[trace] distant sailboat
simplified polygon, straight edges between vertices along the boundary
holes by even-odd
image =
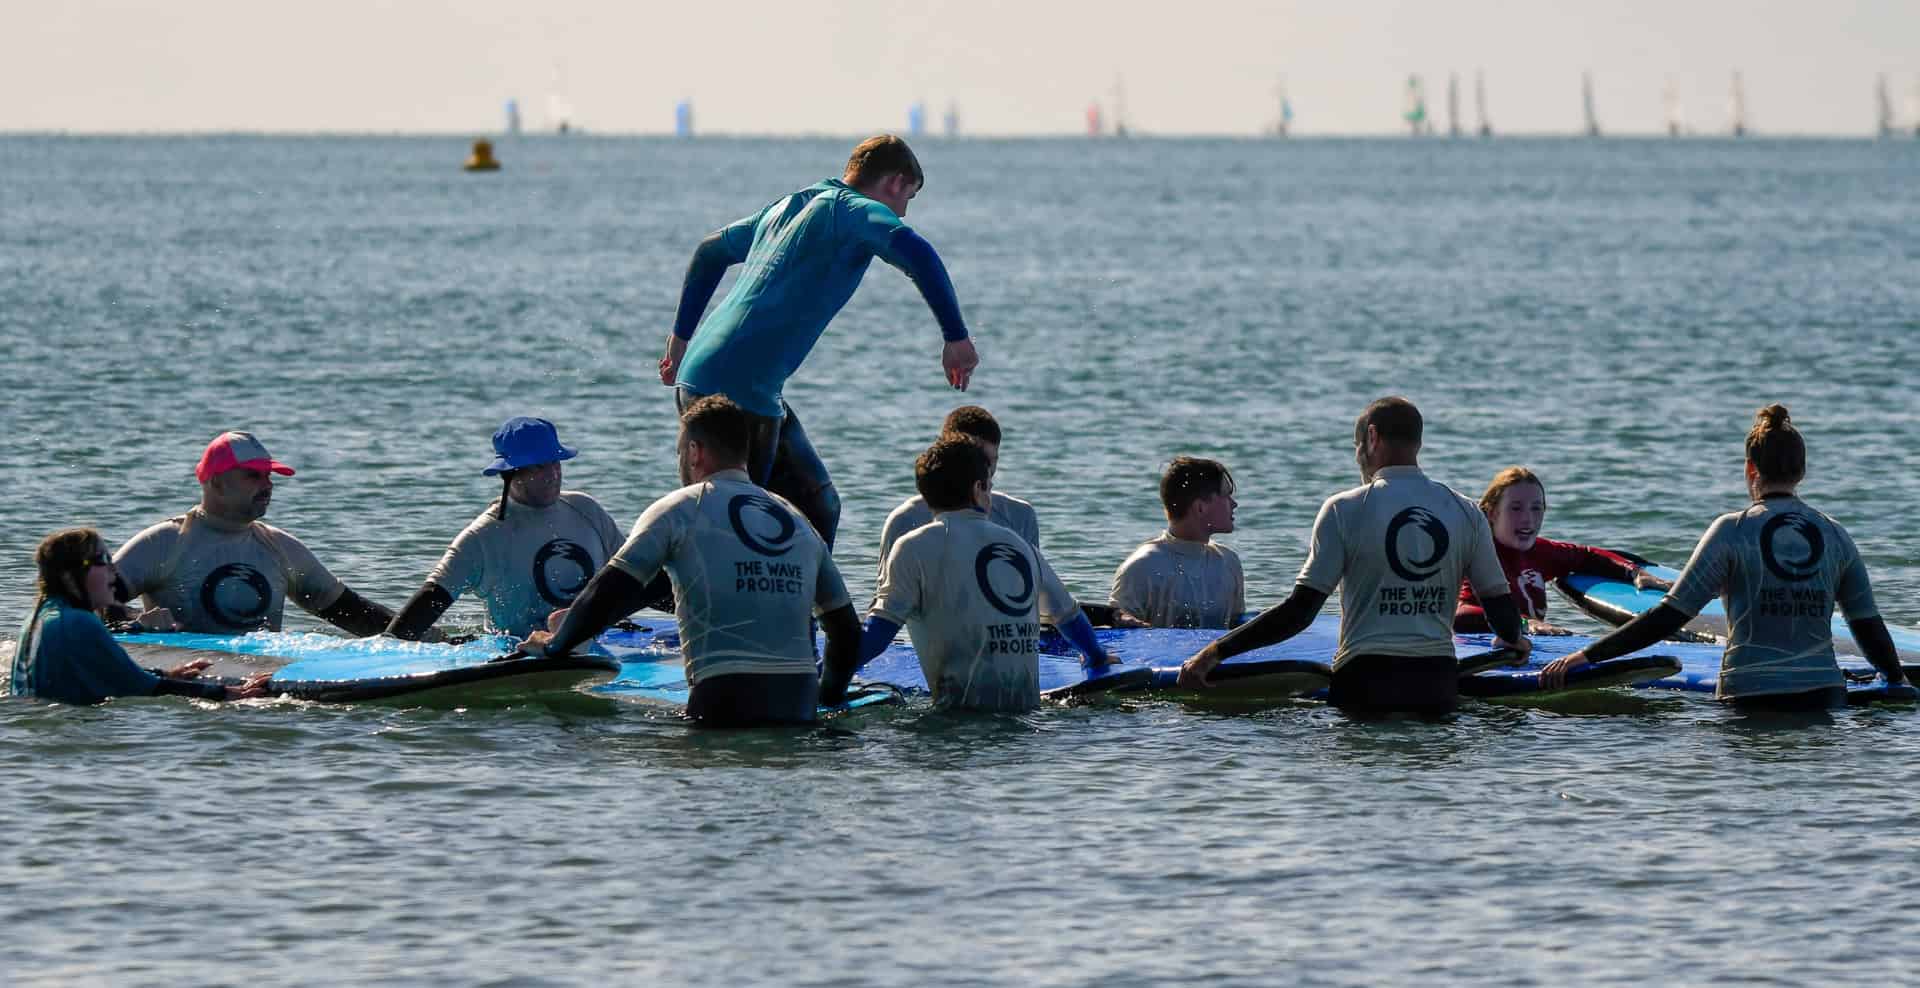
[[[1601,136],[1601,130],[1597,118],[1591,76],[1591,72],[1584,72],[1582,79],[1583,105],[1584,111],[1586,136],[1596,138]]]
[[[550,124],[557,134],[567,134],[575,130],[574,109],[563,95],[562,74],[560,67],[556,62],[553,71],[553,85],[547,100],[547,109]]]
[[[693,109],[690,99],[683,98],[675,104],[675,135],[682,138],[691,138],[694,134],[694,124]]]
[[[909,136],[916,137],[923,136],[925,132],[926,116],[926,109],[924,101],[917,101],[909,106],[907,114],[907,127]]]
[[[1090,103],[1086,109],[1085,116],[1087,136],[1091,138],[1098,138],[1104,136],[1104,124],[1101,104],[1097,100]]]
[[[1282,76],[1275,89],[1278,100],[1278,116],[1270,126],[1268,132],[1272,137],[1287,138],[1290,134],[1290,128],[1294,114],[1289,98],[1284,78]]]
[[[960,136],[960,117],[957,102],[950,102],[943,119],[945,135],[949,138],[956,138]]]
[[[1476,106],[1478,121],[1478,135],[1486,139],[1494,135],[1488,114],[1483,72],[1476,70],[1475,85]]]
[[[1734,138],[1747,137],[1748,131],[1743,83],[1740,72],[1734,71],[1730,99],[1731,133]]]
[[[1410,136],[1421,136],[1429,131],[1430,125],[1425,98],[1423,82],[1417,73],[1408,77],[1404,100],[1402,117],[1409,127]]]
[[[1685,122],[1676,81],[1670,76],[1666,82],[1664,90],[1664,101],[1667,132],[1670,137],[1681,137],[1685,130]]]
[[[1878,76],[1876,91],[1877,113],[1877,135],[1884,139],[1892,136],[1894,131],[1893,112],[1885,74]]]
[[[1462,133],[1459,94],[1459,81],[1456,73],[1450,73],[1448,88],[1448,103],[1449,137],[1458,138]]]
[[[522,122],[518,99],[510,98],[505,101],[505,116],[506,122],[505,131],[510,136],[519,136],[522,131]]]
[[[1129,137],[1130,131],[1125,109],[1125,95],[1123,78],[1116,76],[1113,88],[1112,107],[1112,136],[1119,138]]]

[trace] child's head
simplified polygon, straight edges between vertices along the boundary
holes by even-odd
[[[1479,503],[1490,523],[1495,540],[1502,545],[1521,552],[1532,548],[1543,525],[1546,506],[1545,486],[1532,471],[1519,465],[1501,470],[1492,480]]]
[[[70,605],[92,609],[106,606],[113,601],[112,590],[114,573],[111,558],[99,533],[90,528],[71,528],[52,533],[39,543],[35,556],[39,592],[42,598],[63,600]]]
[[[947,415],[942,425],[941,434],[957,434],[969,437],[978,442],[988,457],[990,474],[997,474],[997,459],[1003,433],[996,419],[985,408],[975,405],[957,407]]]
[[[1160,497],[1170,525],[1185,525],[1198,528],[1207,534],[1226,533],[1234,531],[1235,488],[1232,476],[1225,466],[1216,460],[1179,455],[1169,464],[1160,481]]]
[[[977,441],[965,435],[949,433],[943,435],[918,457],[915,464],[916,487],[930,509],[937,512],[973,507],[985,508],[990,503],[991,475],[986,454]]]

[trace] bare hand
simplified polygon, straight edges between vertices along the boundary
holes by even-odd
[[[942,364],[949,385],[962,392],[967,389],[973,370],[978,366],[979,358],[970,337],[945,343],[942,354]]]
[[[1652,590],[1667,591],[1672,589],[1672,582],[1661,578],[1642,568],[1634,570],[1633,584],[1637,590]]]
[[[181,630],[181,626],[172,613],[170,609],[162,607],[144,611],[134,618],[135,623],[145,630],[160,632],[169,632]]]
[[[271,692],[270,683],[273,673],[261,673],[248,677],[236,686],[231,685],[226,687],[226,696],[227,700],[249,699],[266,695]]]
[[[569,612],[570,608],[561,608],[552,612],[548,617],[546,621],[547,629],[549,633],[557,633],[566,616]]]
[[[1178,678],[1178,685],[1188,688],[1204,688],[1210,685],[1208,677],[1221,661],[1214,649],[1209,645],[1182,664]]]
[[[1529,635],[1558,636],[1568,636],[1575,633],[1571,630],[1539,620],[1529,619],[1527,630]]]
[[[685,354],[687,341],[670,332],[665,353],[659,363],[659,376],[663,385],[672,386],[676,384],[678,368]]]
[[[1565,685],[1567,673],[1590,663],[1582,650],[1548,663],[1539,674],[1539,680],[1543,690],[1557,690]]]
[[[164,674],[167,678],[188,680],[200,678],[200,673],[212,665],[212,660],[203,658],[189,661],[173,667],[166,670]]]
[[[1111,626],[1115,628],[1146,628],[1151,626],[1147,622],[1124,610],[1116,607],[1111,611]]]
[[[1495,648],[1510,650],[1516,654],[1516,658],[1507,663],[1511,666],[1523,666],[1528,662],[1533,645],[1530,639],[1523,637],[1517,642],[1508,642],[1496,636],[1494,642]]]
[[[528,638],[517,645],[518,650],[525,655],[532,658],[545,657],[549,655],[547,648],[553,637],[553,633],[546,631],[534,631]]]

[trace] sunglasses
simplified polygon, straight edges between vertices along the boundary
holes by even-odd
[[[96,566],[111,566],[113,561],[110,555],[103,550],[81,560],[81,565],[83,569]]]

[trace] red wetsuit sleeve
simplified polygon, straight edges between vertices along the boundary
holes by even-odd
[[[1535,553],[1544,577],[1549,580],[1575,573],[1613,578],[1628,582],[1632,580],[1636,567],[1625,558],[1608,550],[1577,544],[1540,539]],[[1541,553],[1537,549],[1546,549],[1551,551]]]
[[[1455,633],[1488,633],[1491,629],[1484,610],[1472,588],[1470,581],[1463,581],[1456,607],[1453,629]]]

